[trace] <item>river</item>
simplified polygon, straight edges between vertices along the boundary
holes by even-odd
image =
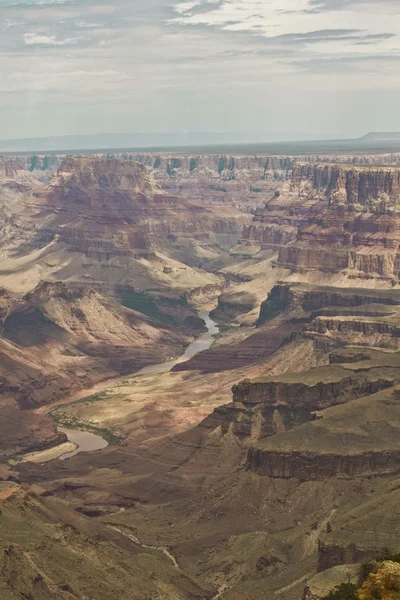
[[[153,375],[171,371],[176,365],[187,361],[197,354],[210,348],[215,340],[215,336],[219,333],[219,328],[216,322],[211,319],[209,311],[201,311],[198,316],[206,322],[207,331],[193,342],[185,351],[181,357],[167,362],[148,366],[133,375],[136,377],[142,375]],[[82,452],[89,452],[103,449],[109,445],[102,437],[95,434],[79,430],[72,430],[59,428],[59,431],[66,434],[70,442],[74,443],[78,447],[72,452],[66,453],[59,457],[60,460],[66,460]]]

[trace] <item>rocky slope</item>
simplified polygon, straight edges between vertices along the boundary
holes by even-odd
[[[14,457],[38,450],[43,450],[63,443],[67,441],[66,435],[57,431],[56,424],[48,418],[34,414],[32,411],[21,411],[19,406],[14,402],[10,400],[1,402],[0,409],[1,413],[0,432],[0,453],[1,461],[5,462]]]
[[[2,396],[0,407],[0,455],[9,457],[58,445],[66,437],[57,433],[55,425],[50,419],[34,414],[32,410],[55,402],[68,396],[75,391],[99,381],[122,374],[134,372],[154,362],[162,362],[175,355],[180,355],[196,334],[192,329],[178,328],[151,319],[102,296],[92,289],[78,288],[60,283],[43,283],[31,293],[19,298],[11,296],[3,291],[0,300],[0,389]]]
[[[174,196],[162,190],[143,165],[132,161],[66,157],[47,185],[39,182],[10,194],[13,204],[8,209],[5,201],[0,208],[0,218],[4,223],[2,246],[5,259],[0,279],[5,288],[18,292],[28,292],[44,279],[78,282],[82,285],[94,287],[105,294],[119,298],[129,295],[129,306],[143,306],[143,296],[149,303],[162,304],[160,312],[170,313],[169,307],[175,303],[172,316],[182,313],[183,320],[194,312],[186,305],[196,291],[208,289],[210,297],[217,294],[225,280],[198,268],[204,261],[217,256],[237,243],[244,225],[251,218],[233,207],[228,206],[223,212],[217,207],[209,207]]]
[[[117,531],[94,523],[87,518],[69,509],[65,504],[43,496],[43,490],[37,487],[30,489],[6,479],[0,482],[1,540],[0,596],[5,600],[16,600],[22,598],[34,598],[38,600],[80,600],[84,598],[103,600],[112,598],[127,599],[162,598],[166,600],[198,600],[211,597],[211,591],[204,590],[193,580],[183,575],[162,552],[141,549],[136,543]]]
[[[51,402],[75,387],[119,374],[130,373],[155,362],[162,362],[170,356],[181,354],[185,345],[191,341],[193,334],[188,330],[175,331],[171,326],[153,321],[136,312],[102,296],[92,289],[78,288],[60,283],[45,283],[23,298],[11,301],[2,319],[3,346],[8,345],[9,353],[16,357],[29,357],[35,367],[41,371],[40,377],[33,377],[31,385],[27,383],[28,367],[21,370],[22,380],[14,382],[14,389],[11,381],[16,372],[15,367],[10,374],[4,373],[4,390],[16,391],[18,401],[23,408],[32,408],[41,404]],[[46,372],[50,374],[47,379],[54,382],[46,395],[42,382],[46,381]]]

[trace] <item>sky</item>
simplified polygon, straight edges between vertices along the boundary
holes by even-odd
[[[215,131],[295,133],[359,136],[371,131],[400,131],[400,0],[24,0],[0,0],[0,139],[106,132],[196,132]]]

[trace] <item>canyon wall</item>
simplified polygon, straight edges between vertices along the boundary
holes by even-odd
[[[244,230],[243,243],[279,252],[276,265],[306,276],[309,272],[330,275],[341,273],[347,278],[378,279],[390,285],[397,285],[400,273],[400,170],[395,168],[353,167],[345,165],[296,163],[293,169],[290,183],[283,184],[272,199],[267,202],[264,209],[256,215],[251,225]]]

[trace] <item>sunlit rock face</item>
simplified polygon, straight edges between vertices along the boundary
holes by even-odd
[[[395,168],[359,167],[327,164],[315,165],[306,163],[295,165],[290,182],[283,186],[265,206],[265,210],[256,216],[251,226],[245,230],[244,237],[248,244],[255,244],[278,251],[277,265],[298,273],[319,272],[327,274],[341,273],[351,278],[373,278],[397,282],[400,274],[399,232],[400,212],[400,170]]]

